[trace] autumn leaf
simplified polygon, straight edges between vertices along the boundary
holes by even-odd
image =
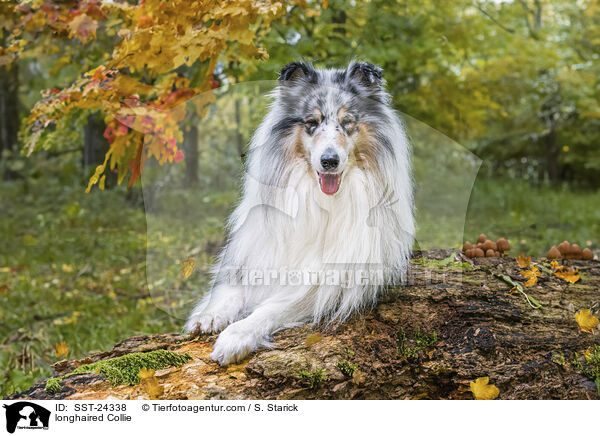
[[[311,346],[316,343],[322,340],[323,338],[323,336],[319,333],[316,333],[307,335],[305,341],[305,345],[310,347]]]
[[[181,275],[186,279],[190,277],[194,269],[196,261],[192,258],[188,258],[181,261],[181,265],[179,273]]]
[[[599,319],[591,314],[591,309],[585,309],[578,312],[574,315],[577,322],[580,330],[589,333],[593,333],[593,329],[599,324]]]
[[[521,253],[521,255],[519,257],[515,258],[520,268],[527,268],[530,266],[531,262],[531,256],[525,257],[524,253]]]
[[[554,275],[559,278],[573,284],[580,280],[580,275],[578,270],[576,269],[569,268],[562,266],[554,272]]]
[[[138,376],[140,379],[141,380],[142,380],[154,377],[155,373],[155,370],[153,369],[148,369],[144,367],[139,371]]]
[[[526,283],[523,284],[524,287],[531,287],[537,284],[538,280],[538,278],[541,274],[539,270],[535,265],[531,265],[531,269],[529,270],[523,271],[522,270],[521,275],[527,279],[528,279]]]
[[[155,376],[155,370],[153,369],[142,368],[137,375],[140,379],[140,384],[145,392],[149,395],[150,399],[158,399],[164,392],[164,387],[160,384]]]
[[[480,377],[474,382],[470,382],[470,389],[474,396],[476,400],[492,400],[498,397],[500,390],[494,385],[489,385],[489,377]]]
[[[64,340],[61,344],[57,343],[55,345],[55,349],[54,353],[56,357],[67,356],[69,353],[69,348]]]
[[[553,260],[550,264],[551,269],[555,270],[559,268],[559,263],[555,260]]]
[[[74,37],[78,39],[83,42],[86,42],[90,39],[96,39],[96,32],[98,25],[97,21],[91,18],[91,17],[84,13],[77,16],[68,24],[69,28],[69,36]]]

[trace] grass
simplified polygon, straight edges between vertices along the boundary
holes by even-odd
[[[181,329],[182,319],[200,290],[206,288],[207,266],[212,259],[209,248],[222,241],[224,217],[235,194],[203,197],[200,209],[208,216],[180,217],[173,213],[158,214],[148,224],[162,230],[148,232],[143,208],[138,197],[127,193],[124,187],[85,195],[86,177],[75,170],[72,161],[59,169],[38,169],[24,180],[0,183],[0,304],[0,397],[28,388],[36,381],[51,375],[51,364],[64,358],[80,358],[95,350],[109,350],[115,342],[133,335],[171,332]],[[465,227],[466,239],[473,240],[482,231],[492,238],[503,236],[511,240],[514,253],[544,254],[551,245],[566,239],[583,244],[590,239],[596,245],[600,239],[600,192],[572,192],[567,189],[533,188],[518,182],[478,181],[471,197]],[[181,260],[192,256],[197,262],[196,274],[184,281],[178,274]],[[161,248],[162,262],[146,263],[146,246]],[[55,356],[55,345],[64,341],[69,348],[67,356]],[[443,241],[443,224],[430,223],[432,233],[438,232]],[[319,383],[319,374],[306,374],[304,378]],[[171,197],[176,204],[189,202],[183,193],[181,198]],[[173,293],[165,295],[165,279]],[[185,226],[191,219],[196,224],[192,230]]]
[[[600,242],[600,191],[592,192],[586,191],[582,192],[574,191],[565,186],[556,188],[546,187],[533,188],[524,182],[514,181],[478,180],[471,195],[465,226],[464,240],[474,241],[481,232],[493,239],[504,237],[509,239],[512,245],[511,254],[517,255],[523,252],[535,256],[545,256],[551,246],[567,240],[585,247],[590,240],[593,249],[597,249]]]

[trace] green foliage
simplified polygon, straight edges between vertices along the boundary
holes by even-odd
[[[346,377],[351,378],[356,370],[358,369],[358,365],[354,363],[348,362],[350,361],[347,361],[343,362],[336,363],[338,368]]]
[[[584,246],[588,240],[596,244],[600,241],[600,211],[597,206],[600,202],[600,192],[579,191],[566,187],[553,188],[549,186],[533,187],[525,181],[504,180],[480,178],[474,185],[466,217],[464,239],[473,242],[479,234],[484,233],[493,240],[503,236],[511,241],[511,250],[509,254],[517,256],[522,252],[535,256],[544,256],[550,248],[566,239]]]
[[[324,369],[315,369],[311,371],[305,370],[298,371],[298,375],[300,379],[309,384],[310,388],[314,389],[320,386],[323,381],[328,380]]]
[[[138,375],[143,368],[158,370],[167,368],[172,366],[179,367],[192,358],[186,353],[178,353],[166,350],[153,350],[155,351],[134,353],[128,354],[114,358],[83,365],[77,368],[73,371],[61,377],[49,379],[46,384],[46,391],[51,392],[57,392],[61,389],[60,382],[65,378],[72,375],[79,374],[97,373],[102,375],[108,379],[112,386],[120,384],[134,385],[140,382]]]
[[[438,339],[437,332],[427,333],[423,332],[418,328],[416,328],[411,335],[406,334],[402,328],[397,332],[396,337],[398,348],[398,355],[410,358],[414,358],[418,357],[420,352],[432,347],[436,344]]]

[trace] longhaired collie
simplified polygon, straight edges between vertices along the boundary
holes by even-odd
[[[210,357],[222,365],[242,360],[259,347],[268,347],[274,331],[308,322],[336,325],[352,315],[372,307],[384,288],[405,281],[414,234],[412,182],[409,145],[402,121],[391,107],[381,69],[369,63],[351,62],[346,69],[316,69],[306,62],[294,62],[282,68],[269,111],[254,135],[249,147],[242,199],[228,221],[228,239],[215,267],[210,292],[202,298],[191,314],[185,326],[187,332],[220,332]]]

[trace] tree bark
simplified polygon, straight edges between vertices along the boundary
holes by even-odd
[[[599,399],[598,392],[583,353],[600,344],[600,335],[580,332],[574,317],[575,311],[592,308],[598,310],[600,279],[600,261],[565,261],[579,268],[583,278],[573,285],[543,271],[537,286],[524,289],[542,304],[542,309],[532,309],[522,294],[510,292],[510,286],[498,277],[503,274],[518,282],[524,281],[514,258],[474,259],[472,267],[465,265],[459,252],[439,251],[416,253],[408,285],[389,291],[374,309],[333,329],[305,326],[284,330],[275,336],[273,349],[260,349],[240,364],[220,367],[208,357],[217,335],[202,335],[195,338],[175,334],[133,337],[118,344],[112,351],[94,354],[77,361],[60,361],[53,366],[57,374],[66,374],[79,365],[133,352],[167,349],[189,353],[193,359],[181,367],[157,371],[157,379],[164,387],[163,399],[471,399],[470,382],[487,376],[500,390],[499,399]],[[26,392],[12,395],[10,399],[102,399],[106,398],[147,399],[148,395],[140,385],[111,387],[101,375],[68,376],[62,383],[62,390],[55,394],[46,393],[43,382]],[[439,261],[451,255],[458,261]]]
[[[198,161],[199,157],[198,144],[198,127],[194,124],[189,127],[189,130],[185,131],[184,138],[185,160],[185,179],[184,183],[185,187],[193,187],[197,185],[199,180],[198,171]]]

